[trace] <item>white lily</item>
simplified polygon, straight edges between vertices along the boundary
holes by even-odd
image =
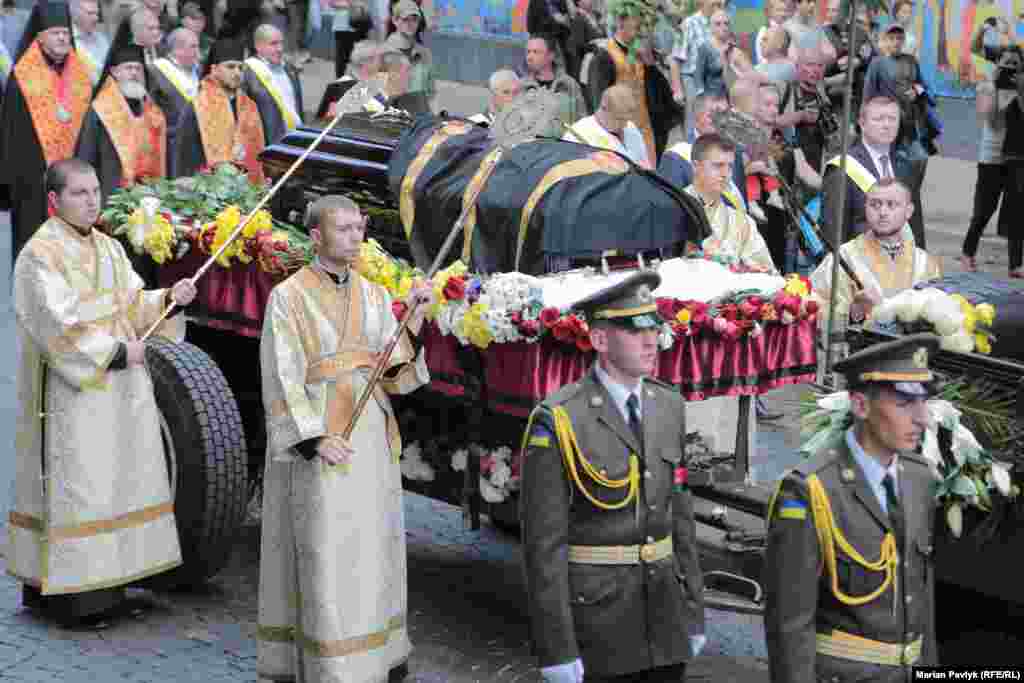
[[[1002,463],[992,462],[990,471],[992,483],[999,492],[1004,496],[1009,497],[1011,494],[1012,485],[1010,476],[1007,468]]]
[[[960,420],[961,412],[953,406],[951,402],[939,399],[931,399],[927,403],[931,420],[943,427],[952,431],[956,430]]]

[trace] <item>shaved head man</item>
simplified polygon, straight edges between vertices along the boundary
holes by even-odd
[[[633,121],[637,113],[637,104],[634,91],[627,85],[620,84],[610,86],[602,94],[601,103],[595,114],[582,119],[571,126],[563,139],[617,152],[644,168],[653,169],[653,162],[650,157],[642,133]]]

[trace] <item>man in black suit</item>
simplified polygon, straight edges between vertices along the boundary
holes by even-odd
[[[866,193],[877,180],[887,177],[893,177],[910,186],[913,169],[904,151],[895,144],[899,128],[901,112],[898,101],[886,96],[879,96],[866,101],[861,109],[859,120],[862,132],[860,140],[850,147],[847,162],[847,171],[845,177],[839,166],[840,160],[838,155],[827,161],[823,185],[823,200],[822,221],[827,234],[837,245],[846,242],[864,232],[866,223],[865,206]],[[909,224],[916,244],[924,247],[924,229],[919,195]],[[838,216],[838,205],[842,191],[848,192],[843,215]]]
[[[300,80],[294,68],[284,62],[284,37],[281,31],[273,25],[263,24],[255,29],[253,36],[256,55],[245,60],[243,87],[245,91],[257,104],[267,144],[273,144],[301,123],[303,118],[303,100]]]
[[[167,125],[167,150],[173,150],[179,117],[191,102],[198,90],[199,78],[199,37],[189,29],[181,27],[171,32],[168,38],[169,51],[166,57],[156,59],[149,68],[149,87],[150,95],[164,113]]]

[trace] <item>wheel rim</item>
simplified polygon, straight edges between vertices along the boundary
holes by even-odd
[[[177,470],[177,461],[175,448],[170,428],[162,412],[157,408],[159,419],[162,440],[164,447],[164,453],[170,489],[170,494],[172,502],[176,499]]]

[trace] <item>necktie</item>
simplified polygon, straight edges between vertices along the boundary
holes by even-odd
[[[889,178],[892,176],[888,155],[882,155],[879,159],[882,166],[882,179]]]
[[[639,401],[636,395],[631,393],[626,402],[629,419],[629,426],[641,447],[643,446],[643,431],[639,411]]]
[[[905,524],[904,511],[901,505],[896,488],[896,482],[890,473],[887,473],[883,480],[883,485],[885,489],[888,514],[892,525],[898,548],[902,551],[905,540]]]

